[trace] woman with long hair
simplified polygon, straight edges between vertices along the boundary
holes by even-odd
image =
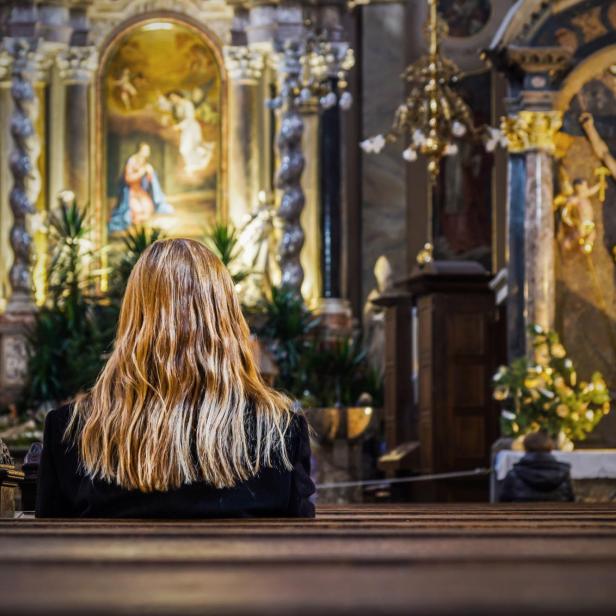
[[[50,412],[46,419],[36,507],[37,517],[155,517],[314,516],[314,508],[309,499],[315,489],[310,477],[310,447],[306,418],[293,410],[291,400],[267,386],[259,376],[252,353],[248,329],[229,274],[219,259],[199,242],[186,239],[170,239],[156,242],[144,252],[131,273],[123,301],[113,351],[93,388],[71,404]]]

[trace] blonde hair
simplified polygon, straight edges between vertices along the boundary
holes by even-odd
[[[242,314],[230,275],[220,260],[200,242],[186,239],[169,239],[156,242],[143,253],[130,275],[122,304],[114,349],[91,391],[77,399],[66,436],[74,438],[83,468],[89,476],[109,481],[128,489],[165,491],[196,481],[205,481],[219,488],[232,486],[257,474],[263,466],[273,466],[278,459],[285,469],[291,466],[284,439],[292,417],[290,399],[266,386],[258,373],[251,348],[248,326]]]

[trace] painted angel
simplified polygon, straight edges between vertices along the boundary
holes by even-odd
[[[214,151],[214,143],[204,141],[201,124],[197,118],[195,105],[192,99],[178,90],[172,90],[159,100],[159,108],[172,113],[177,123],[172,127],[181,134],[179,148],[184,164],[185,171],[189,175],[205,170],[211,161]]]
[[[132,100],[138,93],[137,89],[132,82],[132,78],[129,67],[124,67],[119,78],[111,81],[112,86],[115,86],[119,91],[120,98],[124,106],[127,111],[131,110],[132,106]]]

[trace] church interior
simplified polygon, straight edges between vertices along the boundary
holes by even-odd
[[[106,613],[102,594],[69,592],[49,563],[61,561],[86,588],[90,579],[79,563],[117,564],[108,581],[111,604],[136,613],[172,613],[207,605],[206,613],[273,613],[303,606],[301,613],[400,613],[414,605],[416,613],[520,613],[519,595],[511,588],[498,595],[503,579],[534,589],[540,576],[544,593],[523,606],[527,613],[610,613],[616,597],[608,564],[616,546],[616,412],[609,413],[616,390],[616,0],[0,0],[0,515],[11,520],[1,526],[0,598],[14,614],[44,613],[44,597],[25,599],[27,575],[41,575],[55,613]],[[31,516],[45,415],[92,386],[112,348],[122,297],[133,265],[149,244],[170,237],[189,237],[211,247],[231,273],[264,379],[300,403],[310,426],[318,529],[305,531],[324,563],[317,568],[293,527],[191,529],[209,571],[208,590],[180,595],[181,578],[172,555],[152,564],[153,583],[122,550],[123,531],[140,538],[147,528],[72,526],[66,542],[94,531],[93,542],[62,551],[57,526],[38,531]],[[519,508],[501,519],[499,502],[520,500],[528,485],[510,480],[522,464],[544,449],[567,470],[567,495],[560,484],[542,488],[544,509]],[[256,592],[274,587],[275,564],[288,562],[296,541],[295,567],[325,589],[319,600],[286,571],[288,597]],[[233,535],[228,571],[216,572],[206,533]],[[507,548],[496,566],[477,546],[461,542],[481,528]],[[159,550],[189,550],[189,533],[161,530]],[[407,548],[434,568],[416,573],[406,588]],[[345,534],[351,524],[373,548],[373,562]],[[141,591],[150,584],[166,589],[136,604],[127,578]],[[246,586],[235,603],[226,603],[233,574]],[[346,604],[336,593],[336,572],[355,600]],[[349,563],[339,570],[330,541],[338,541]],[[456,578],[456,544],[471,564]],[[527,558],[527,568],[519,570],[514,557]],[[13,587],[3,599],[2,577]],[[425,552],[414,542],[425,531]],[[417,510],[427,526],[409,520]],[[239,536],[254,531],[249,547]],[[569,535],[569,551],[556,540]]]

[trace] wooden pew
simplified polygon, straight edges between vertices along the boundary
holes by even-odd
[[[216,520],[194,521],[119,520],[0,520],[0,614],[14,615],[53,614],[371,614],[616,614],[616,509],[609,505],[517,505],[408,505],[320,506],[316,520]]]

